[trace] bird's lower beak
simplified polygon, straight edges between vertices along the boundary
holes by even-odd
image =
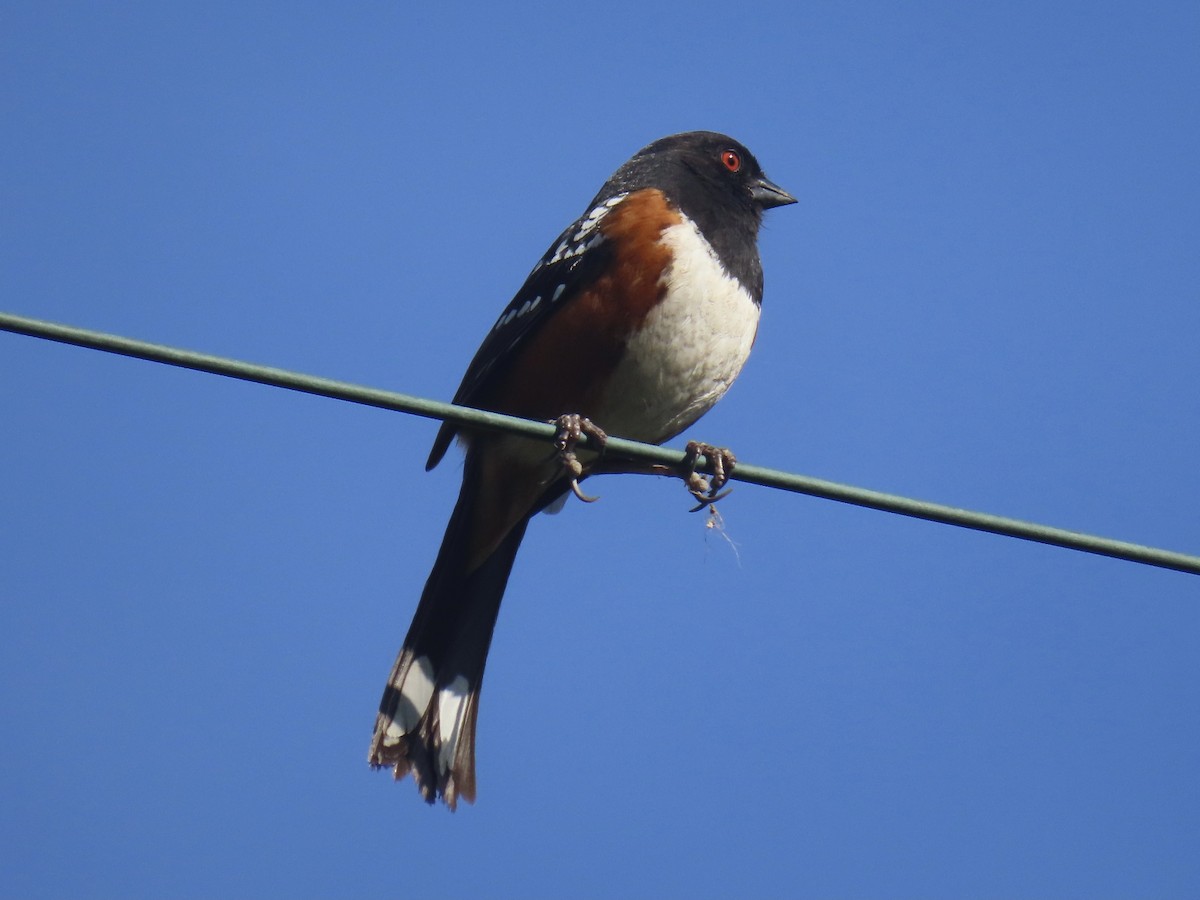
[[[758,179],[751,188],[752,197],[765,209],[797,203],[797,199],[789,193],[769,180],[765,176]]]

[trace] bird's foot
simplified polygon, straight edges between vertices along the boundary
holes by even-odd
[[[736,465],[736,458],[730,450],[695,441],[689,441],[686,446],[684,459],[680,467],[680,474],[684,481],[690,494],[698,501],[698,505],[689,511],[696,512],[728,496],[732,489],[721,490],[727,483]],[[698,462],[702,455],[706,461],[706,468],[712,473],[709,477],[698,471]]]
[[[594,502],[600,498],[583,493],[578,482],[585,475],[584,467],[575,454],[575,448],[586,434],[598,452],[602,453],[607,441],[607,434],[587,418],[577,414],[566,414],[553,421],[557,428],[554,445],[557,451],[560,464],[569,481],[571,489],[577,498],[585,502]]]

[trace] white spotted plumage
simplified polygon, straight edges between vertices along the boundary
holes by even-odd
[[[531,276],[548,266],[563,263],[572,268],[576,260],[605,242],[606,238],[598,228],[599,224],[628,194],[620,193],[594,206],[572,226],[556,245],[534,267]],[[500,315],[492,328],[493,332],[500,332],[513,323],[519,321],[536,310],[543,300],[543,293],[530,298],[518,294]],[[565,281],[557,284],[550,297],[550,304],[555,303],[562,297],[568,286]],[[571,272],[569,267],[565,274]]]
[[[661,276],[662,297],[629,340],[594,416],[611,434],[657,443],[681,431],[709,410],[733,383],[749,355],[758,325],[760,307],[746,287],[726,270],[715,250],[689,218],[663,230],[658,240],[670,250],[671,263]],[[436,685],[433,667],[426,655],[412,660],[398,686],[401,700],[382,737],[382,747],[397,747],[418,729],[424,716],[434,716],[433,777],[450,786],[476,685],[460,674],[447,684]],[[626,197],[623,193],[591,209],[539,266],[573,259],[605,240],[596,225]],[[533,313],[542,305],[545,292],[531,297],[517,297],[502,314],[493,329],[499,331]],[[556,304],[569,287],[562,281],[549,292],[549,305]],[[538,459],[545,453],[536,447]]]
[[[548,259],[538,265],[551,265],[582,254],[596,247],[604,241],[603,233],[596,230],[601,220],[626,197],[627,193],[620,193],[591,208],[578,222],[578,230],[561,240]]]
[[[763,276],[755,241],[764,210],[796,201],[767,179],[751,152],[728,136],[706,131],[668,136],[645,147],[612,174],[583,215],[558,236],[497,319],[472,360],[454,397],[456,403],[541,418],[568,412],[586,414],[612,434],[658,442],[680,433],[712,406],[738,375],[755,341]],[[468,436],[462,487],[435,562],[382,697],[368,759],[372,766],[392,769],[397,779],[411,772],[425,801],[442,798],[452,810],[461,799],[475,800],[475,734],[480,684],[504,589],[531,515],[568,495],[567,478],[547,457],[546,448],[524,439],[471,432]],[[439,463],[455,436],[457,426],[447,423],[439,429],[426,468]],[[536,735],[531,743],[534,754],[545,753]]]

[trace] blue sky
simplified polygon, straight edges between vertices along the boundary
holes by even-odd
[[[691,515],[679,484],[641,477],[594,481],[602,502],[532,524],[502,609],[480,710],[478,803],[451,815],[365,765],[374,709],[457,493],[457,461],[420,471],[435,427],[427,421],[0,333],[0,464],[6,474],[0,518],[0,892],[15,896],[465,896],[1168,897],[1200,891],[1199,579],[742,485],[723,505],[724,537]],[[449,398],[483,334],[540,254],[618,164],[654,137],[695,128],[723,130],[744,141],[800,204],[770,212],[761,242],[766,278],[763,328],[743,378],[690,435],[733,447],[747,462],[1195,553],[1200,550],[1200,352],[1200,6],[1180,4],[719,4],[407,8],[397,4],[6,4],[0,15],[0,306],[14,312],[422,395]]]

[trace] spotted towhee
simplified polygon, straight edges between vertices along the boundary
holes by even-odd
[[[716,132],[691,132],[663,138],[642,149],[611,176],[582,216],[556,239],[486,336],[454,397],[454,403],[546,421],[568,413],[584,415],[614,435],[657,444],[678,434],[711,408],[739,374],[756,336],[764,281],[756,243],[763,210],[797,201],[766,178],[756,158],[739,142]],[[382,698],[369,754],[372,767],[393,767],[397,780],[410,771],[428,803],[440,795],[452,809],[459,798],[475,800],[475,732],[481,681],[501,599],[520,543],[532,515],[564,499],[576,480],[543,444],[501,433],[460,433],[466,452],[462,488],[431,573]],[[437,435],[426,468],[439,463],[459,428],[446,422]]]

